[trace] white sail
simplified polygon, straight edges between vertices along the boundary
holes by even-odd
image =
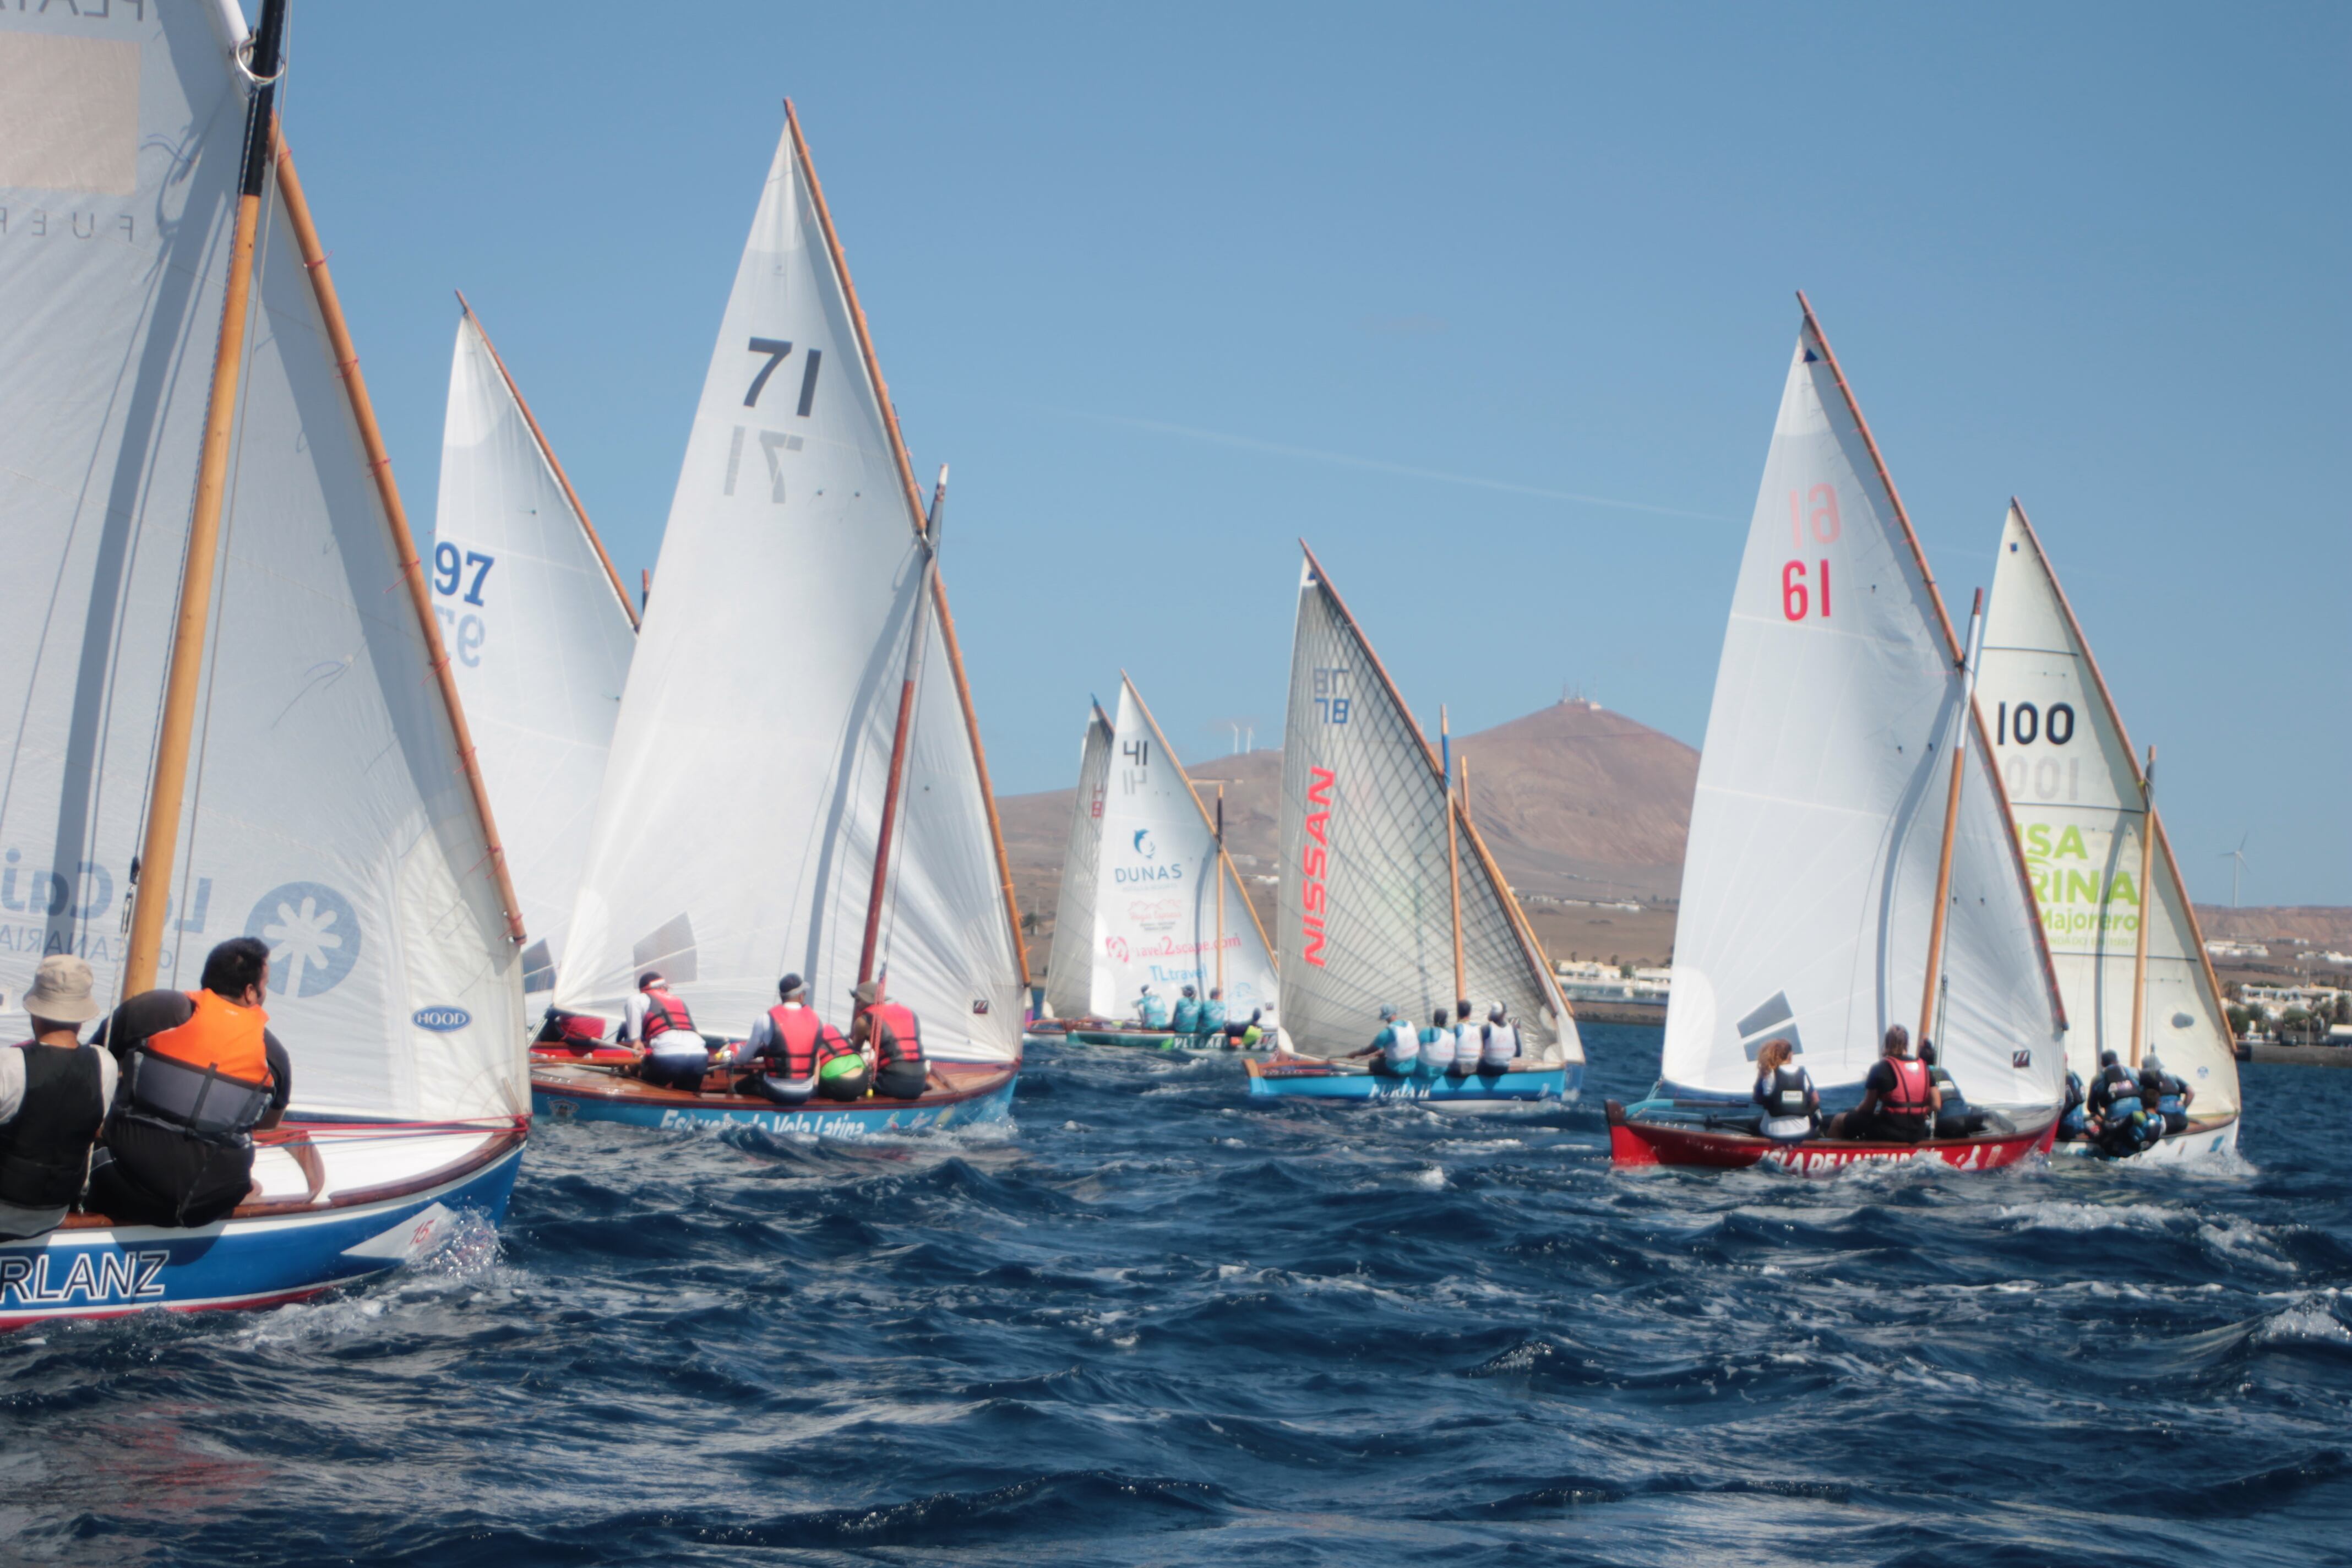
[[[902,674],[922,569],[911,488],[794,125],[789,124],[775,154],[727,305],[686,455],[621,710],[556,996],[565,1009],[616,1014],[643,970],[661,969],[706,1029],[740,1033],[774,1000],[781,973],[802,973],[820,1011],[845,1024],[855,984]],[[950,1059],[1012,1060],[1020,1050],[1020,958],[1000,878],[985,793],[938,616],[931,616],[890,877],[881,951],[890,994],[917,1010],[932,1053]]]
[[[2012,502],[2006,516],[1986,620],[1979,692],[2065,1005],[2069,1066],[2089,1081],[2105,1049],[2132,1063],[2133,980],[2138,926],[2147,921],[2147,993],[2142,1042],[2195,1089],[2197,1112],[2234,1111],[2239,1104],[2238,1077],[2225,1008],[2159,818],[2151,889],[2138,887],[2146,814],[2139,763],[2079,625],[2022,510]]]
[[[313,284],[275,187],[265,202],[214,600],[160,984],[192,989],[215,942],[249,932],[272,942],[271,1024],[290,1052],[298,1111],[410,1119],[507,1114],[524,1108],[524,1028],[519,963],[494,867],[395,533],[379,495]],[[129,873],[142,834],[227,263],[246,104],[227,11],[211,5],[10,9],[0,21],[0,295],[15,301],[7,354],[0,357],[0,542],[16,593],[0,630],[8,765],[0,807],[0,978],[13,1005],[45,951],[84,953],[109,994],[120,988]]]
[[[531,941],[524,954],[526,991],[551,990],[562,948],[635,635],[626,595],[536,432],[477,319],[461,313],[451,367],[430,574],[436,613],[503,837],[508,862]]]
[[[1111,750],[1112,726],[1098,706],[1090,705],[1089,721],[1082,746],[1079,771],[1056,907],[1054,944],[1045,981],[1048,1011],[1060,1018],[1084,1017],[1092,1015],[1094,956],[1100,944],[1096,923],[1097,871]]]
[[[1147,984],[1172,1005],[1183,985],[1193,985],[1202,997],[1222,983],[1229,1013],[1244,1018],[1255,1008],[1275,1009],[1277,1000],[1275,969],[1263,933],[1229,859],[1220,854],[1210,818],[1177,758],[1130,682],[1123,679],[1110,756],[1100,837],[1089,1013],[1111,1019],[1133,1015],[1139,992]]]
[[[1438,761],[1359,627],[1309,552],[1302,568],[1284,743],[1280,838],[1283,868],[1277,936],[1282,1022],[1297,1050],[1326,1057],[1360,1048],[1377,1033],[1379,1006],[1391,1005],[1418,1024],[1456,1002],[1447,825],[1457,834],[1463,949],[1468,998],[1481,1010],[1506,1003],[1520,1032],[1522,1057],[1550,1062],[1584,1059],[1574,1025],[1520,911],[1475,832],[1452,808]]]
[[[1759,1047],[1785,1036],[1824,1090],[1859,1084],[1891,1024],[1918,1028],[1953,744],[1960,732],[1964,687],[1951,630],[1918,547],[1810,312],[1790,364],[1732,604],[1702,756],[1684,871],[1662,1075],[1674,1090],[1748,1096]],[[1954,847],[1937,1028],[1939,1058],[1973,1104],[2032,1109],[2054,1104],[2063,1085],[2062,1016],[2000,794],[1973,736]]]

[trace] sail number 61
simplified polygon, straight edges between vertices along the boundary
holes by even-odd
[[[1836,542],[1843,531],[1835,489],[1826,482],[1814,484],[1802,498],[1795,489],[1788,492],[1792,548],[1802,549],[1808,531],[1815,543],[1827,544]],[[1805,619],[1817,600],[1808,583],[1806,563],[1799,559],[1785,563],[1781,576],[1783,617],[1792,622]],[[1824,619],[1831,616],[1831,579],[1829,561],[1818,561],[1817,615]]]

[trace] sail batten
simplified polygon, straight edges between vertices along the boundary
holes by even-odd
[[[779,975],[801,973],[819,1010],[846,1022],[868,905],[900,689],[924,578],[919,492],[790,106],[720,324],[656,566],[663,591],[646,609],[621,706],[555,1000],[568,1010],[616,1013],[642,971],[659,968],[708,1029],[741,1032],[774,1000]],[[879,936],[887,990],[921,1015],[927,1048],[944,1058],[1013,1060],[1020,1047],[1019,952],[961,673],[943,612],[928,616]]]
[[[2132,1061],[2133,970],[2142,922],[2147,928],[2146,1026],[2139,1042],[2196,1089],[2199,1114],[2238,1109],[2239,1086],[2226,1007],[2159,815],[2149,807],[2138,757],[2078,620],[2022,507],[2013,500],[2005,517],[1988,613],[1980,696],[1992,713],[1991,744],[2069,1016],[2068,1066],[2088,1081],[2105,1049]],[[2153,887],[2137,886],[2143,849],[2154,853]]]
[[[2063,1015],[1984,736],[1968,700],[1961,647],[1877,446],[1808,304],[1786,382],[1731,607],[1702,757],[1684,874],[1662,1077],[1675,1090],[1746,1098],[1762,1045],[1785,1037],[1825,1090],[1859,1084],[1890,1025],[1917,1027],[1953,770],[1950,747],[1969,740],[1954,828],[1939,979],[1931,1007],[1941,1058],[1973,1102],[2028,1108],[2054,1104],[2063,1078]]]
[[[1282,878],[1277,932],[1282,1023],[1297,1050],[1328,1057],[1361,1047],[1378,1027],[1378,1008],[1391,1005],[1419,1022],[1454,1002],[1453,891],[1445,835],[1452,833],[1460,870],[1462,941],[1469,999],[1481,1010],[1501,1002],[1519,1029],[1522,1057],[1538,1061],[1582,1061],[1576,1027],[1504,878],[1454,801],[1437,754],[1311,552],[1304,552],[1285,736],[1281,830]]]

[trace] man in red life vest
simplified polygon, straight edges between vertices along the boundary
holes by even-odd
[[[253,1131],[278,1126],[290,1100],[291,1067],[285,1048],[266,1026],[269,946],[249,935],[223,942],[207,955],[198,991],[153,990],[127,998],[100,1036],[121,1065],[121,1085],[100,1136],[105,1146],[92,1163],[89,1206],[119,1222],[196,1227],[222,1218],[259,1189],[252,1181]],[[286,1144],[306,1177],[312,1201],[323,1191],[327,1179],[315,1149],[306,1141]]]
[[[878,982],[868,982],[857,986],[854,994],[857,1008],[852,1034],[858,1045],[872,1050],[874,1062],[873,1087],[876,1097],[911,1100],[920,1097],[931,1079],[920,1039],[919,1022],[911,1010],[901,1004],[881,999],[882,992]]]
[[[667,990],[664,975],[651,970],[640,976],[637,994],[628,998],[619,1039],[641,1043],[645,1053],[637,1068],[641,1077],[649,1084],[698,1092],[711,1057],[706,1041],[696,1029],[686,1005]]]
[[[782,1105],[800,1105],[814,1095],[832,1100],[856,1100],[864,1097],[869,1077],[860,1052],[806,1005],[807,988],[799,974],[786,974],[779,983],[780,1004],[761,1016],[743,1045],[742,1063],[761,1071],[747,1081],[747,1089]]]
[[[1855,1109],[1832,1117],[1823,1131],[1826,1138],[1867,1142],[1917,1142],[1928,1140],[1943,1100],[1923,1063],[1910,1058],[1907,1030],[1898,1023],[1885,1031],[1882,1057],[1865,1079],[1864,1098]]]

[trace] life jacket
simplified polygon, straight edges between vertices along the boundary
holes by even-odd
[[[1914,1058],[1881,1058],[1891,1069],[1895,1081],[1892,1090],[1880,1096],[1879,1112],[1891,1120],[1916,1123],[1922,1131],[1927,1129],[1930,1113],[1929,1097],[1932,1080],[1925,1065]]]
[[[1420,1040],[1418,1033],[1410,1026],[1400,1020],[1386,1027],[1380,1039],[1386,1064],[1392,1068],[1400,1069],[1417,1064],[1420,1053]]]
[[[1179,998],[1174,1006],[1171,1026],[1175,1032],[1188,1034],[1197,1031],[1200,1022],[1200,1005],[1195,998]]]
[[[644,993],[648,1004],[643,1026],[641,1044],[650,1047],[664,1035],[673,1031],[693,1034],[695,1030],[690,1016],[685,1005],[673,994],[663,989],[652,989]]]
[[[15,1120],[0,1128],[0,1201],[30,1209],[56,1209],[72,1205],[85,1185],[93,1142],[107,1111],[98,1048],[83,1044],[69,1051],[29,1041],[20,1048],[25,1068],[24,1098]]]
[[[236,1004],[205,988],[188,994],[194,1008],[188,1021],[140,1040],[126,1054],[117,1112],[212,1142],[239,1146],[269,1108],[273,1078],[268,1062],[265,1011]]]
[[[2163,1119],[2167,1132],[2176,1133],[2187,1131],[2189,1122],[2185,1100],[2187,1086],[2185,1081],[2170,1074],[2160,1074],[2158,1079],[2158,1093],[2155,1104]]]
[[[1228,1020],[1227,1006],[1223,1001],[1206,1000],[1201,1004],[1199,1025],[1200,1032],[1212,1033],[1223,1029]]]
[[[1433,1072],[1441,1072],[1451,1067],[1455,1056],[1455,1037],[1450,1028],[1425,1026],[1420,1032],[1420,1059],[1422,1067]]]
[[[1167,1027],[1169,1023],[1168,1005],[1163,998],[1152,994],[1140,997],[1139,1004],[1139,1019],[1144,1026],[1156,1029]]]
[[[1481,1066],[1489,1069],[1507,1068],[1515,1060],[1518,1053],[1518,1039],[1515,1026],[1507,1023],[1491,1023],[1484,1026]]]
[[[804,1005],[790,1006],[780,1005],[769,1009],[768,1017],[774,1031],[776,1044],[782,1052],[782,1077],[795,1080],[809,1079],[815,1073],[819,1046],[827,1029],[814,1011]]]
[[[2118,1064],[2104,1068],[2090,1088],[2089,1103],[2094,1112],[2111,1116],[2117,1101],[2127,1099],[2137,1101],[2139,1092],[2137,1079],[2130,1070]]]
[[[878,1066],[887,1067],[899,1063],[920,1064],[924,1058],[918,1020],[912,1011],[901,1004],[886,1000],[867,1008]]]

